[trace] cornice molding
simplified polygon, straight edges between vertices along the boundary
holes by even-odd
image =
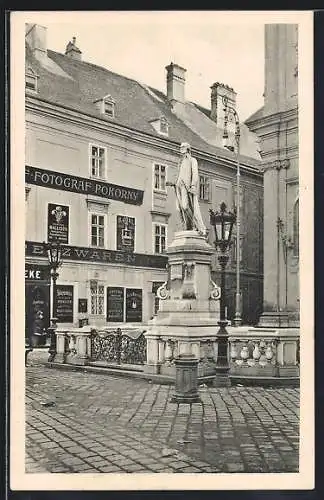
[[[152,209],[153,210],[150,210],[151,215],[162,216],[168,219],[171,215],[171,213]]]
[[[284,169],[288,169],[290,165],[290,161],[289,158],[284,158],[286,159],[278,159],[267,163],[262,166],[262,171],[263,173],[268,171],[271,170],[275,170],[279,171]]]
[[[298,107],[294,107],[287,110],[285,110],[271,114],[265,115],[255,120],[245,122],[248,127],[252,129],[253,128],[259,128],[266,125],[280,122],[282,123],[289,120],[293,119],[298,118]]]
[[[102,132],[123,137],[150,146],[178,155],[179,153],[179,143],[170,139],[149,134],[115,123],[104,121],[92,115],[86,114],[68,107],[61,104],[57,105],[39,97],[26,96],[26,110],[43,116],[55,118],[64,122],[69,121],[84,128],[89,127],[95,128]],[[232,159],[214,154],[204,152],[196,148],[192,147],[192,151],[197,159],[214,163],[232,170],[236,170],[236,157]],[[250,164],[245,161],[247,160],[240,158],[241,170],[250,175],[260,176],[258,160],[252,159]]]

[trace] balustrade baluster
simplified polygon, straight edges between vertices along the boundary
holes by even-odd
[[[235,339],[233,339],[230,344],[230,357],[233,363],[235,363],[238,357],[239,353],[238,354],[237,344],[237,340]]]
[[[260,341],[258,340],[256,340],[254,344],[254,346],[252,356],[255,363],[259,363],[260,357],[261,357],[261,353],[259,345]]]
[[[241,349],[240,356],[243,361],[244,364],[246,364],[249,357],[249,352],[247,343],[244,343]]]

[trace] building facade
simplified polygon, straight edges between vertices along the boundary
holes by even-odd
[[[260,326],[299,326],[299,186],[298,145],[298,26],[291,24],[272,24],[265,27],[265,83],[264,106],[246,121],[249,128],[259,136],[264,175],[264,294],[263,313],[260,318]]]
[[[165,251],[175,232],[181,228],[176,212],[174,189],[166,184],[176,180],[180,142],[189,142],[198,161],[200,180],[200,204],[206,226],[210,228],[208,210],[225,201],[231,208],[235,202],[236,156],[221,147],[222,131],[222,110],[219,104],[222,92],[234,92],[226,86],[218,84],[219,94],[212,89],[211,111],[185,100],[185,69],[171,63],[167,68],[166,94],[138,82],[84,61],[75,39],[67,44],[65,55],[49,50],[46,44],[46,28],[38,25],[26,25],[26,160],[25,171],[26,189],[26,326],[31,329],[36,310],[43,309],[46,324],[51,316],[51,297],[47,260],[43,242],[58,240],[62,245],[62,259],[57,286],[56,315],[60,323],[77,325],[80,318],[87,315],[90,323],[98,325],[145,323],[157,312],[156,289],[165,281],[167,260]],[[241,168],[242,172],[242,231],[239,249],[242,261],[243,320],[253,323],[262,304],[262,215],[263,199],[259,157],[254,135],[242,124]],[[235,247],[228,275],[229,294],[228,307],[229,319],[234,313],[235,276]],[[217,281],[217,258],[213,263],[213,271]],[[208,239],[213,242],[211,230]]]

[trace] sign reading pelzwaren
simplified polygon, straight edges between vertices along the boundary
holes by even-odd
[[[69,235],[69,207],[63,205],[48,203],[48,242],[54,241],[58,241],[61,243],[68,243]]]
[[[84,178],[53,171],[37,168],[30,166],[25,166],[25,182],[40,186],[87,195],[92,195],[115,200],[134,205],[141,205],[143,202],[144,191],[128,187],[107,183],[94,179]]]
[[[96,248],[62,245],[61,252],[62,260],[70,260],[94,262],[102,262],[116,264],[120,264],[132,266],[152,268],[166,270],[167,256],[132,253],[121,251],[116,251]],[[40,242],[25,241],[25,252],[27,256],[36,257],[47,257],[43,244]]]

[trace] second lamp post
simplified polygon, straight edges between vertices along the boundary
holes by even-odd
[[[219,387],[230,385],[229,373],[228,338],[228,333],[226,327],[228,323],[226,317],[226,297],[225,270],[229,257],[228,252],[232,243],[231,240],[233,228],[236,218],[236,214],[226,210],[226,205],[223,201],[220,206],[220,211],[209,210],[210,214],[210,224],[214,227],[215,235],[215,240],[214,244],[217,252],[219,250],[218,259],[221,269],[221,286],[220,309],[220,319],[218,323],[220,328],[217,333],[217,343],[218,349],[216,365],[216,372],[215,385]]]
[[[56,333],[55,333],[57,325],[57,294],[56,285],[59,274],[57,271],[62,264],[61,255],[61,246],[59,242],[54,241],[49,243],[43,243],[46,254],[47,252],[48,261],[52,283],[51,320],[51,325],[48,329],[50,334],[49,361],[53,361],[56,353]]]
[[[241,206],[240,183],[240,142],[241,138],[239,116],[235,109],[228,104],[228,98],[223,95],[224,115],[224,120],[223,145],[228,149],[234,153],[236,147],[236,157],[237,161],[236,180],[236,288],[235,311],[235,315],[233,319],[233,326],[240,326],[242,322],[241,312],[242,302],[240,286],[240,261],[241,259],[240,244],[241,246],[240,237],[241,215],[240,210]],[[235,132],[234,136],[235,142],[235,146],[229,141],[228,128],[228,123],[230,115],[234,118],[235,126]]]

